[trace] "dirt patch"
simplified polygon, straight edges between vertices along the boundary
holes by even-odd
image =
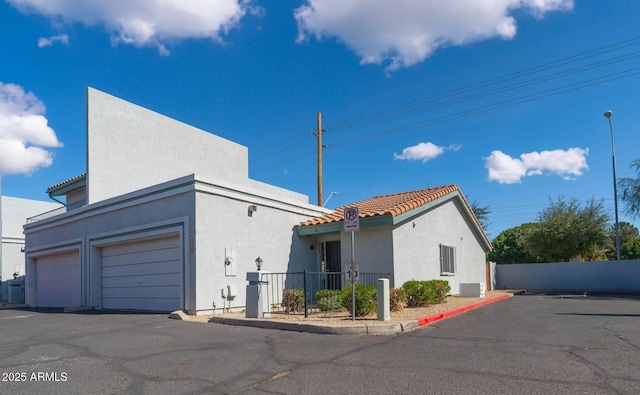
[[[373,315],[365,317],[356,317],[355,321],[352,320],[351,313],[347,310],[328,312],[319,312],[310,314],[308,318],[304,318],[304,313],[289,314],[283,313],[274,313],[267,319],[274,320],[282,320],[304,322],[328,325],[359,325],[365,323],[369,325],[383,324],[387,324],[391,322],[405,322],[442,313],[482,301],[500,296],[507,293],[507,291],[487,291],[485,298],[465,298],[457,296],[448,296],[446,302],[428,307],[412,308],[406,308],[398,312],[391,312],[391,317],[390,321],[378,321],[375,312]],[[245,312],[232,313],[227,312],[215,315],[217,317],[240,318],[245,318]],[[207,322],[213,315],[207,315],[203,316],[187,316],[188,321]]]

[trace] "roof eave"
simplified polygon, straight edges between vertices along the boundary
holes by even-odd
[[[81,188],[86,187],[86,175],[82,175],[56,186],[47,189],[47,193],[51,196],[62,196],[68,193]]]
[[[334,222],[314,225],[298,226],[296,228],[297,235],[302,236],[319,235],[333,233],[338,233],[343,231],[344,225],[343,220]],[[393,225],[393,218],[389,213],[384,215],[379,215],[360,218],[360,228],[368,228],[387,225]]]

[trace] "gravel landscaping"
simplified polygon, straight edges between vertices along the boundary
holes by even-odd
[[[469,298],[457,296],[449,296],[445,303],[438,304],[427,307],[413,308],[406,308],[401,311],[395,312],[391,312],[391,317],[390,321],[378,321],[376,314],[365,317],[357,317],[352,321],[351,313],[345,310],[329,312],[319,312],[311,314],[306,319],[303,313],[288,314],[282,313],[271,314],[268,320],[282,320],[304,322],[312,324],[327,325],[360,325],[365,324],[369,325],[386,324],[396,322],[400,323],[409,321],[442,313],[482,301],[498,297],[507,293],[507,291],[496,290],[486,292],[485,298]],[[245,318],[245,312],[226,312],[215,315],[216,317],[237,318]],[[186,320],[201,322],[207,322],[214,316],[210,315],[202,316],[186,316]]]

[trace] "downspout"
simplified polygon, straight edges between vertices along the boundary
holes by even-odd
[[[67,206],[67,204],[62,202],[54,197],[52,196],[50,192],[48,192],[48,194],[49,198],[53,200],[58,203],[59,203],[65,207]]]

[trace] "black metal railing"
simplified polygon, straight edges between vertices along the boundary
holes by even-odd
[[[86,200],[81,200],[56,209],[45,212],[32,217],[27,218],[27,225],[38,221],[56,216],[79,208],[86,205]]]
[[[267,297],[271,313],[290,314],[303,314],[307,317],[312,314],[334,310],[342,308],[340,289],[350,285],[349,273],[343,272],[305,272],[269,273],[263,273],[261,279],[265,284],[267,292]],[[381,278],[391,278],[391,273],[359,273],[358,283],[376,285],[377,280]]]

